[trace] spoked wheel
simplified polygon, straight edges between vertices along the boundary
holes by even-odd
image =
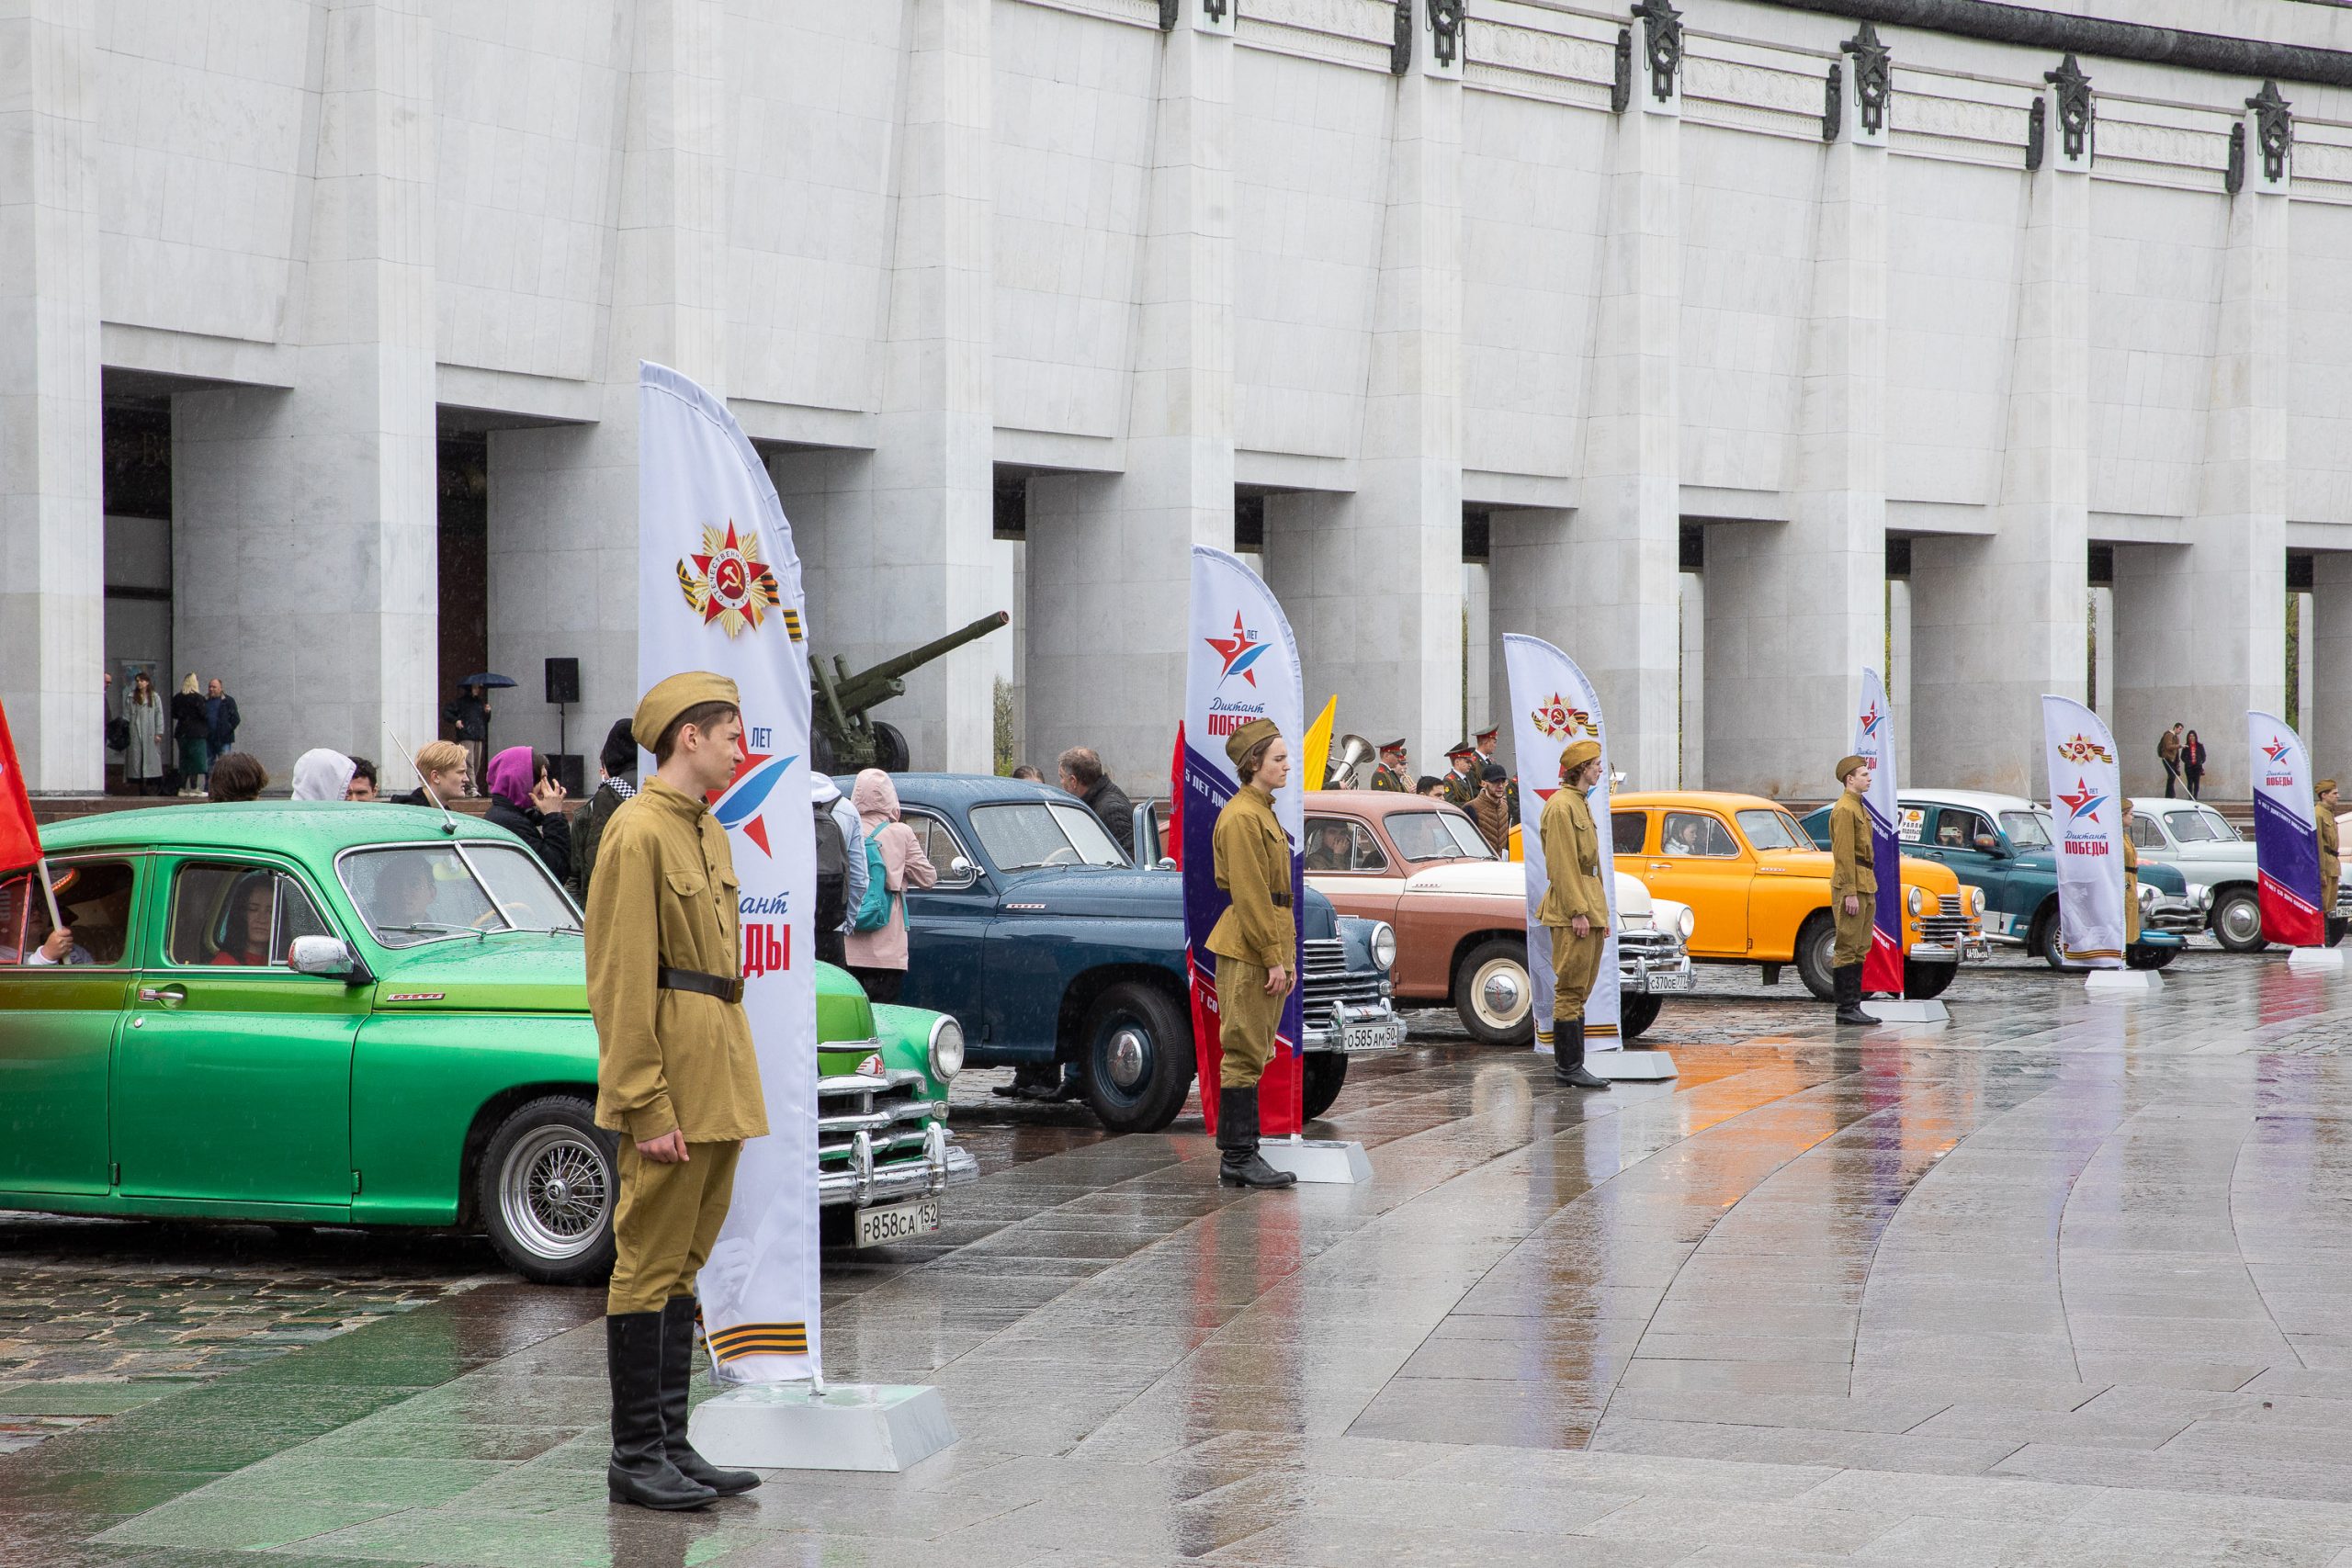
[[[537,1283],[572,1284],[601,1279],[610,1273],[614,1257],[612,1222],[617,1197],[617,1163],[613,1137],[594,1126],[591,1106],[571,1096],[549,1096],[527,1103],[510,1114],[492,1139],[479,1170],[478,1206],[493,1247],[509,1266]]]

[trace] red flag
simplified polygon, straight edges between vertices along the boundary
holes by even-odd
[[[1182,866],[1182,829],[1185,768],[1184,761],[1184,725],[1179,720],[1171,762],[1170,807],[1166,827],[1163,833],[1162,852],[1180,872]]]
[[[0,707],[0,874],[13,872],[40,862],[44,852],[4,707]]]

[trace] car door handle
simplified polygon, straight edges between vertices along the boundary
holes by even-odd
[[[1649,869],[1656,871],[1669,871],[1673,868],[1671,863],[1660,861],[1654,861],[1649,863]]]
[[[175,983],[159,987],[141,987],[138,993],[139,999],[143,1002],[157,1003],[168,1008],[175,1008],[186,1000],[186,992],[184,987]]]

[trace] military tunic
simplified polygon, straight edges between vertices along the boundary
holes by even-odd
[[[2339,829],[2334,807],[2321,801],[2316,811],[2322,890],[2321,912],[2324,920],[2333,919],[2335,914],[2340,880]]]
[[[1409,784],[1400,772],[1384,763],[1376,769],[1369,787],[1375,791],[1410,793]]]
[[[1215,880],[1232,900],[1211,931],[1206,946],[1216,956],[1216,976],[1222,1043],[1221,1088],[1255,1089],[1272,1057],[1285,998],[1267,995],[1268,972],[1277,967],[1295,969],[1298,949],[1292,898],[1292,863],[1289,839],[1274,815],[1272,795],[1254,784],[1245,784],[1220,811],[1212,838]]]
[[[1833,966],[1843,967],[1864,963],[1870,949],[1877,887],[1871,818],[1860,796],[1849,790],[1842,790],[1831,810],[1830,830],[1833,868],[1831,882],[1831,910],[1836,931]],[[1859,913],[1848,914],[1845,900],[1850,894],[1859,897]]]
[[[2141,934],[2141,916],[2137,874],[2139,857],[2136,846],[2129,833],[2127,827],[2123,843],[2125,942],[2127,948],[2139,942]]]
[[[1443,781],[1444,799],[1453,804],[1467,808],[1480,792],[1481,781],[1475,775],[1456,772],[1448,773]]]
[[[740,1002],[659,984],[662,967],[736,980],[740,976],[738,886],[727,835],[703,803],[656,778],[613,813],[603,832],[587,910],[585,942],[588,998],[600,1040],[595,1122],[621,1133],[620,1188],[615,1223],[617,1255],[608,1291],[608,1313],[658,1311],[672,1295],[689,1293],[726,1213],[740,1141],[768,1131],[752,1032]],[[673,1165],[646,1160],[636,1147],[675,1130],[685,1137],[689,1159]]]
[[[1583,792],[1565,785],[1552,795],[1540,816],[1538,830],[1545,863],[1546,892],[1538,908],[1538,921],[1549,931],[1555,987],[1554,1015],[1555,1029],[1580,1021],[1605,948],[1609,920],[1607,896],[1601,879],[1603,864],[1597,829]],[[1577,937],[1570,922],[1580,915],[1589,921],[1589,935]]]

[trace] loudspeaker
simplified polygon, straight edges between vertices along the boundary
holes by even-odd
[[[548,759],[553,775],[563,786],[571,802],[579,803],[586,794],[584,780],[584,758],[579,753],[550,753]]]
[[[561,705],[576,704],[580,701],[579,659],[575,658],[550,658],[545,660],[545,676],[546,702],[551,705]]]

